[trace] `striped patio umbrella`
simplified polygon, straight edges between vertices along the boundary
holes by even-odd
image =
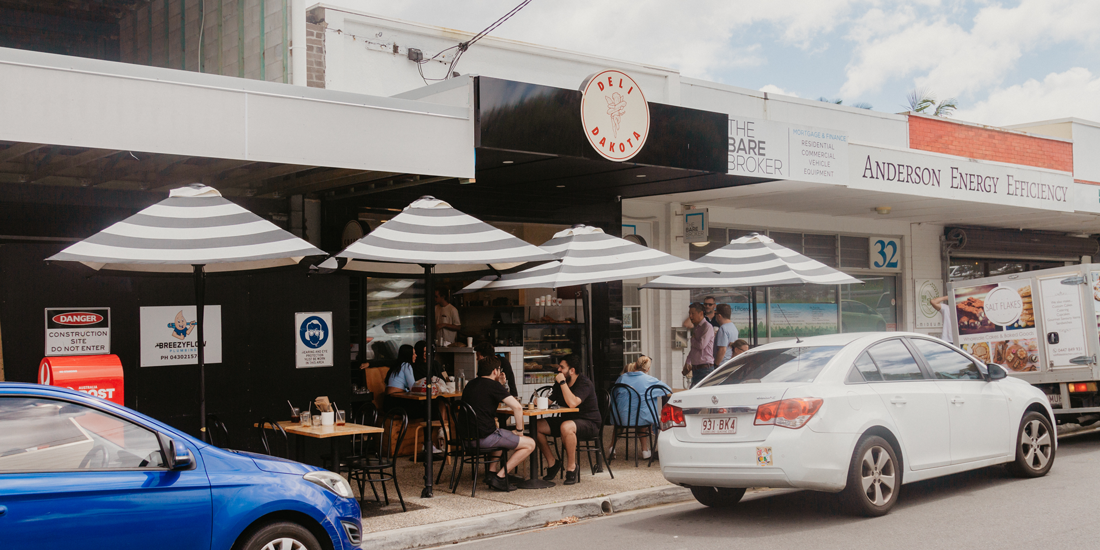
[[[561,261],[544,264],[518,272],[498,277],[485,277],[464,288],[462,292],[490,290],[530,288],[555,288],[593,283],[675,274],[707,272],[714,273],[714,269],[643,246],[605,233],[599,228],[580,225],[555,233],[553,238],[539,247]]]
[[[342,269],[369,273],[384,276],[423,276],[425,280],[425,295],[429,301],[434,294],[433,273],[479,275],[491,273],[505,273],[556,259],[553,255],[457,210],[446,202],[430,196],[424,196],[412,203],[396,216],[321,264],[321,268],[330,269],[338,267],[337,258],[345,261]],[[421,498],[432,498],[433,470],[432,437],[425,437],[425,485]],[[435,316],[426,314],[426,333],[433,341]],[[425,401],[427,426],[431,426],[431,398]],[[426,364],[432,365],[433,346],[428,345],[425,354]]]
[[[200,374],[200,423],[202,435],[206,439],[204,339],[204,309],[205,273],[252,270],[298,264],[305,257],[326,255],[307,242],[222,197],[216,189],[200,184],[171,190],[168,198],[63,250],[45,261],[77,262],[96,270],[166,273],[189,273],[193,275],[196,293],[197,358]]]
[[[754,233],[735,240],[729,244],[700,258],[695,262],[714,269],[718,273],[698,273],[662,276],[640,287],[644,289],[682,289],[750,287],[751,328],[753,345],[758,343],[755,287],[806,284],[838,285],[843,284],[857,284],[861,281],[776,243],[769,237]]]
[[[734,240],[729,244],[698,259],[697,263],[713,269],[716,273],[696,273],[662,276],[641,287],[647,289],[680,289],[770,286],[804,284],[823,284],[828,285],[857,284],[861,281],[776,243],[770,238],[756,233]]]

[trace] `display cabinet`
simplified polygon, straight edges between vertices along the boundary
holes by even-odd
[[[568,354],[577,354],[581,359],[581,365],[585,364],[585,327],[583,323],[550,323],[546,324],[528,323],[523,326],[523,378],[520,389],[521,399],[525,402],[529,401],[534,391],[539,387],[553,383],[558,363]]]

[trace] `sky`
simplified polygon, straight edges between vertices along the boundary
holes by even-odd
[[[1100,0],[1020,0],[999,2],[990,0],[678,0],[535,0],[493,32],[493,36],[675,69],[683,76],[804,98],[842,100],[844,104],[866,103],[879,112],[906,112],[906,94],[921,89],[939,100],[954,98],[958,105],[954,119],[999,126],[1070,117],[1100,122]],[[473,32],[478,32],[519,4],[521,0],[321,0],[325,3],[403,20]]]

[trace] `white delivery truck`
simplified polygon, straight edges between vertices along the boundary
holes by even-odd
[[[1084,264],[1043,270],[958,281],[948,284],[948,294],[955,322],[953,329],[956,344],[981,360],[1002,365],[1010,375],[1026,381],[1041,389],[1048,395],[1058,423],[1092,424],[1100,421],[1100,366],[1097,361],[1100,350],[1100,315],[1100,264]]]

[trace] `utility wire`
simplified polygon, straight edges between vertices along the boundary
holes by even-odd
[[[418,63],[418,70],[426,85],[429,80],[434,81],[442,81],[451,78],[463,53],[469,49],[469,47],[499,27],[505,22],[516,14],[533,0],[523,0],[521,3],[467,41],[445,49],[439,52],[430,58],[422,60]],[[425,77],[422,67],[424,64],[434,60],[445,53],[456,49],[458,50],[453,57],[443,78],[429,78]]]

